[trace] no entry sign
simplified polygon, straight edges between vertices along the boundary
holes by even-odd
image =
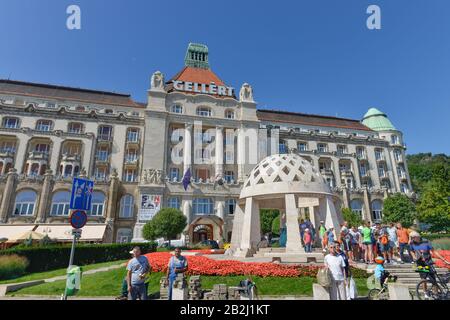
[[[71,214],[71,215],[69,219],[70,223],[74,229],[80,229],[84,227],[87,222],[87,215],[85,211],[77,210]]]

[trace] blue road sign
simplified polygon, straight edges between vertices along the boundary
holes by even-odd
[[[75,210],[81,210],[90,211],[91,209],[92,196],[93,192],[94,182],[89,180],[78,178],[74,178],[73,181],[71,198],[70,205],[70,209]]]

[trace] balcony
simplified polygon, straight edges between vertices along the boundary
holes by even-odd
[[[129,168],[133,168],[137,167],[138,163],[138,157],[136,156],[126,156],[124,159],[124,163],[125,167]]]
[[[376,156],[376,160],[378,163],[383,162],[387,161],[386,160],[385,156],[383,155],[378,155],[380,156]]]
[[[105,153],[101,153],[97,154],[95,158],[96,164],[105,164],[109,162],[109,154]]]
[[[403,173],[399,173],[398,176],[400,179],[401,180],[407,181],[407,177],[405,172],[401,172]]]
[[[28,158],[30,160],[48,160],[49,156],[49,154],[48,152],[38,151],[31,151],[30,153],[29,151]]]
[[[15,150],[11,149],[0,149],[0,158],[14,158],[15,152]]]
[[[128,135],[127,137],[126,144],[129,145],[138,145],[140,144],[140,140],[138,136],[136,135]]]
[[[321,169],[320,172],[322,175],[333,176],[333,171],[331,169],[327,168],[328,169]]]
[[[367,171],[363,172],[360,172],[361,179],[362,178],[370,178],[370,173]]]
[[[81,160],[81,156],[77,154],[63,154],[61,160],[61,161],[70,162],[80,162]]]
[[[345,170],[341,170],[341,176],[344,177],[352,177],[353,175],[352,171],[347,169],[343,169]]]

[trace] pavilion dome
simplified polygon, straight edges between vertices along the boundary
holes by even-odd
[[[328,194],[333,195],[329,186],[319,171],[310,164],[307,160],[296,154],[275,154],[267,157],[260,162],[250,173],[245,183],[240,195],[241,199],[254,196],[262,196],[272,194]]]
[[[396,130],[392,123],[391,122],[388,118],[386,114],[375,108],[370,108],[366,114],[364,116],[362,123],[366,126],[373,130],[378,131],[383,131]]]

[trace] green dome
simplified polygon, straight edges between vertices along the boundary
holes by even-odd
[[[378,131],[396,130],[392,123],[391,122],[388,118],[386,114],[382,112],[375,108],[370,108],[366,114],[364,116],[362,123],[366,126],[373,130]]]

